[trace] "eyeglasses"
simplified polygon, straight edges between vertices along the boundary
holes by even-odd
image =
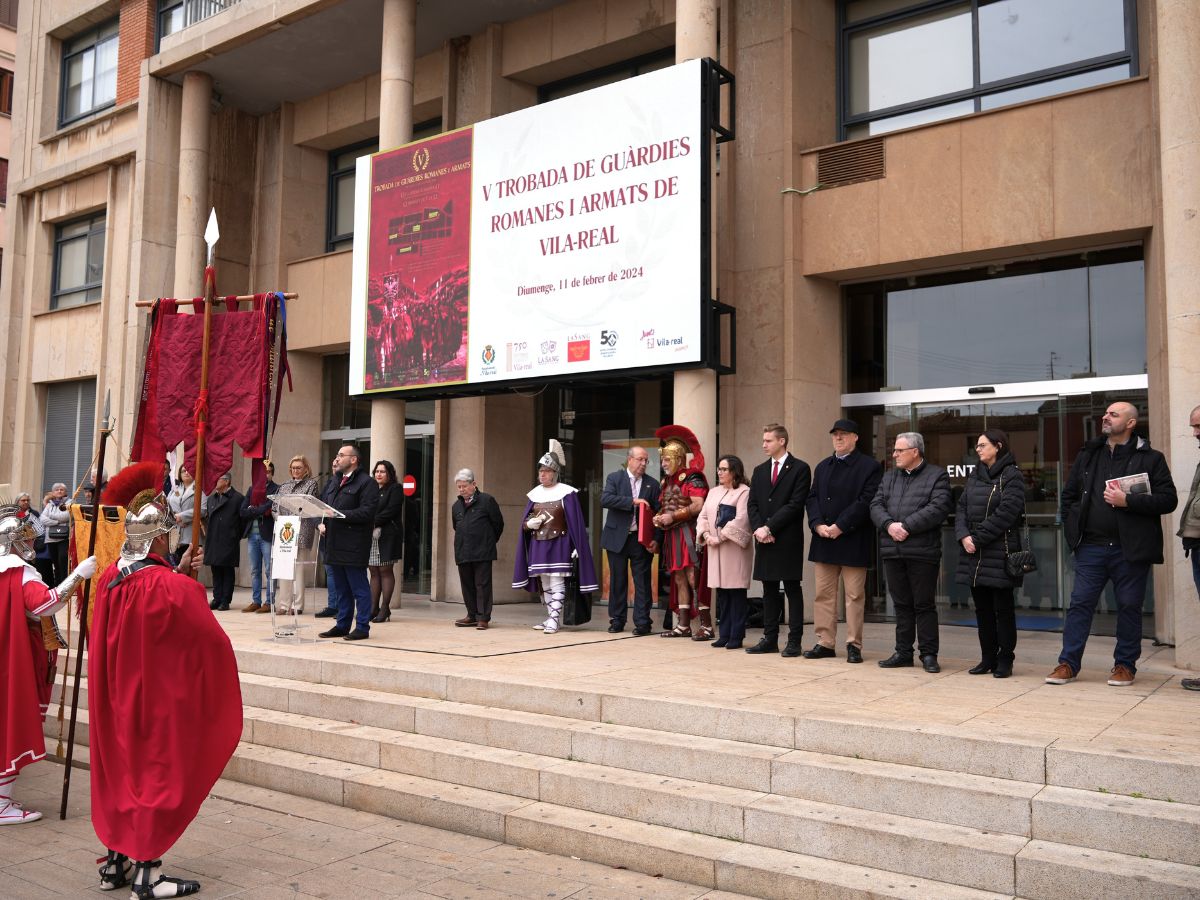
[[[977,451],[988,448],[994,446],[989,443],[977,443],[974,449],[978,450]]]
[[[907,448],[896,448],[892,451],[892,455],[895,455],[917,449],[914,447],[909,447]]]
[[[728,467],[722,466],[718,466],[717,469],[718,472],[727,472],[732,470]]]

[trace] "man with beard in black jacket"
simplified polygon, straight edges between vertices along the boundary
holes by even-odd
[[[340,447],[336,459],[337,471],[323,499],[345,517],[327,519],[318,528],[325,536],[326,559],[337,587],[338,609],[335,627],[319,634],[323,638],[341,637],[352,642],[369,638],[371,603],[370,589],[367,571],[376,509],[381,496],[375,481],[360,467],[360,452],[353,444]]]
[[[1060,511],[1068,544],[1075,555],[1076,575],[1070,603],[1064,622],[1063,645],[1057,668],[1044,680],[1049,684],[1067,684],[1077,676],[1099,598],[1111,580],[1117,604],[1117,640],[1108,685],[1121,687],[1133,684],[1141,648],[1143,603],[1150,566],[1163,563],[1163,536],[1160,518],[1176,509],[1178,497],[1164,454],[1150,448],[1149,442],[1133,433],[1139,417],[1135,406],[1119,400],[1109,405],[1101,420],[1102,435],[1086,443],[1071,468],[1061,496]],[[1138,475],[1146,477],[1122,484],[1118,479]]]

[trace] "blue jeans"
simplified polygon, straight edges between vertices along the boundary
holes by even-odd
[[[270,541],[265,539],[259,534],[252,532],[247,538],[251,573],[252,602],[257,605],[261,605],[260,599],[263,593],[263,583],[265,578],[265,605],[270,606],[272,602],[271,579],[271,553],[272,545]]]
[[[1150,564],[1126,562],[1120,546],[1107,546],[1082,544],[1075,550],[1076,572],[1070,605],[1065,616],[1062,651],[1058,662],[1068,664],[1076,674],[1080,671],[1082,657],[1099,600],[1108,582],[1113,583],[1117,607],[1117,638],[1113,663],[1126,666],[1132,672],[1136,672],[1136,663],[1140,655],[1142,635],[1142,613]]]
[[[337,585],[338,601],[336,623],[337,628],[350,630],[352,618],[354,630],[370,633],[371,602],[369,578],[365,567],[332,565],[333,582]]]
[[[1190,549],[1189,554],[1192,566],[1192,570],[1194,582],[1197,592],[1198,599],[1200,596],[1200,547]]]
[[[339,594],[333,571],[333,566],[326,564],[325,566],[327,587],[328,596],[326,609],[338,610],[339,605]]]

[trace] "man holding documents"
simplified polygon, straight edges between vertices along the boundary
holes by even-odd
[[[1102,418],[1102,435],[1086,443],[1072,466],[1061,496],[1060,512],[1068,544],[1075,555],[1076,575],[1063,633],[1063,646],[1056,669],[1045,679],[1048,684],[1066,684],[1077,676],[1098,601],[1109,581],[1113,584],[1117,607],[1117,641],[1108,685],[1127,686],[1134,682],[1142,635],[1142,611],[1150,565],[1163,563],[1163,537],[1160,517],[1175,510],[1178,498],[1164,454],[1152,449],[1146,440],[1133,434],[1139,416],[1133,404],[1118,401],[1110,404]]]
[[[608,475],[601,497],[601,507],[608,510],[601,536],[601,545],[606,551],[610,569],[609,608],[609,633],[618,633],[624,630],[628,613],[628,576],[632,568],[634,591],[634,635],[641,636],[649,634],[651,629],[650,611],[652,603],[651,588],[651,565],[655,548],[652,539],[649,547],[640,542],[639,519],[643,509],[648,510],[650,516],[658,512],[660,488],[657,480],[644,476],[649,457],[645,447],[632,446],[628,449],[626,467]]]

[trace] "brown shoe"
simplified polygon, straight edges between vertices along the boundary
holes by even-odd
[[[467,616],[454,621],[454,625],[457,627],[474,627],[478,625],[478,621]]]
[[[254,613],[260,611],[260,604],[254,603],[252,602],[243,608],[242,611],[244,613]]]
[[[259,614],[266,614],[271,612],[271,605],[262,605],[255,611]]]
[[[479,620],[475,626],[477,630],[487,630],[489,627],[489,622],[487,621]]]
[[[1133,672],[1127,667],[1121,664],[1114,666],[1110,673],[1110,677],[1106,683],[1111,686],[1129,686],[1133,684],[1135,677]]]
[[[1058,685],[1070,683],[1076,676],[1068,664],[1060,663],[1050,675],[1045,678],[1045,683]]]

